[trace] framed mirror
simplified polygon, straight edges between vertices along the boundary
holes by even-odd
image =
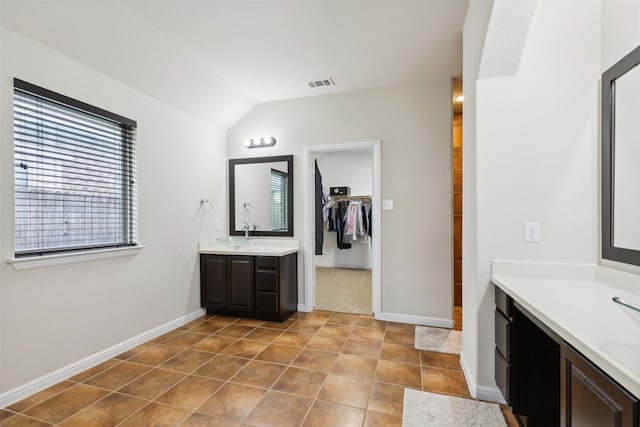
[[[640,266],[640,185],[640,122],[638,115],[640,106],[640,46],[615,64],[602,75],[602,181],[602,258]]]
[[[247,228],[251,236],[293,236],[293,155],[236,159],[229,159],[229,209],[230,235],[244,235]]]

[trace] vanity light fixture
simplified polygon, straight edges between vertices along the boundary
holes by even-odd
[[[256,138],[248,138],[244,140],[244,145],[248,148],[269,147],[274,146],[277,140],[273,137],[258,137]]]

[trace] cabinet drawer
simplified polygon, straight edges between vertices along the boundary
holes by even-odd
[[[511,362],[510,351],[510,341],[511,325],[511,321],[504,316],[500,311],[501,310],[495,309],[495,339],[496,347],[504,357],[507,362]]]
[[[259,268],[267,268],[276,269],[278,266],[278,258],[276,257],[271,257],[260,256],[256,257],[256,267]]]
[[[278,313],[278,294],[271,292],[256,292],[255,301],[255,310],[261,312]]]
[[[279,275],[277,270],[267,270],[257,269],[255,277],[255,287],[256,291],[265,291],[278,292],[278,279]]]
[[[511,365],[505,360],[500,352],[496,348],[495,353],[495,380],[498,387],[502,393],[507,403],[510,403],[510,388]]]
[[[495,304],[498,309],[507,317],[512,317],[510,309],[511,304],[509,304],[511,298],[503,291],[499,287],[495,286]]]

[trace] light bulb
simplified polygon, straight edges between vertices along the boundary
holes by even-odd
[[[243,143],[245,147],[250,147],[251,145],[251,140],[247,138],[243,140]]]
[[[464,97],[465,96],[461,95],[455,98],[456,103],[457,102],[463,102],[464,98]]]

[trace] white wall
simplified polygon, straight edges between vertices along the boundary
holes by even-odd
[[[636,0],[620,0],[618,1],[602,1],[602,7],[601,28],[602,34],[601,47],[601,72],[605,71],[635,48],[640,45],[640,7],[640,1]]]
[[[489,388],[494,387],[494,335],[493,331],[494,289],[490,284],[490,261],[496,259],[597,263],[598,257],[598,139],[600,55],[600,4],[596,2],[570,2],[542,1],[535,16],[522,57],[517,76],[479,80],[475,82],[475,121],[470,123],[465,102],[465,176],[471,159],[475,162],[475,227],[475,242],[465,233],[465,262],[474,262],[465,268],[463,313],[466,331],[470,325],[478,340],[474,347],[473,339],[465,339],[463,347],[472,383]],[[541,243],[524,243],[523,221],[539,221],[541,225]],[[466,258],[469,250],[475,251],[475,258]],[[465,181],[464,193],[467,198],[469,181]],[[466,156],[469,150],[475,152],[475,158]],[[465,95],[470,86],[464,81]],[[468,286],[474,286],[470,293],[466,291]],[[467,123],[475,130],[468,132]]]
[[[328,195],[331,187],[338,187],[345,186],[350,187],[351,195],[360,196],[366,195],[371,196],[372,192],[373,157],[371,151],[363,150],[364,151],[329,153],[322,153],[317,156],[317,164],[322,175],[323,191]],[[371,247],[370,240],[363,244],[360,240],[352,245],[351,249],[337,249],[336,232],[328,232],[325,226],[324,235],[323,254],[315,257],[316,266],[327,267],[362,268],[371,269]]]
[[[476,107],[476,82],[482,57],[482,51],[492,7],[492,2],[471,0],[465,21],[463,35],[463,88],[465,100],[463,106],[463,255],[462,287],[463,297],[463,351],[461,355],[461,360],[466,363],[472,377],[466,380],[475,381],[479,372],[478,361],[478,342],[479,338],[478,319],[478,296],[484,287],[479,285],[479,280],[486,280],[486,276],[478,277],[477,240],[477,225],[476,152],[477,148],[476,137],[476,124],[478,113]]]
[[[303,240],[303,193],[302,158],[303,146],[375,140],[382,140],[382,197],[395,200],[395,211],[383,211],[381,220],[382,236],[372,236],[381,239],[382,251],[381,279],[382,312],[447,319],[452,318],[451,225],[451,81],[447,80],[412,86],[384,88],[262,104],[255,107],[227,132],[229,158],[294,154],[294,232],[296,238]],[[275,147],[248,151],[241,142],[249,135],[274,135],[278,141]],[[303,259],[299,256],[299,302],[304,302]]]
[[[2,357],[0,368],[0,392],[7,391],[158,326],[200,309],[197,240],[214,236],[214,219],[226,220],[225,193],[226,171],[225,133],[127,87],[6,29],[2,29],[0,96],[0,251],[3,260],[0,264],[1,315],[0,334]],[[13,173],[12,94],[14,76],[138,121],[138,144],[139,240],[145,247],[137,256],[104,260],[22,271],[17,271],[3,261],[13,257]],[[199,201],[204,196],[215,205],[213,215],[199,212]]]

